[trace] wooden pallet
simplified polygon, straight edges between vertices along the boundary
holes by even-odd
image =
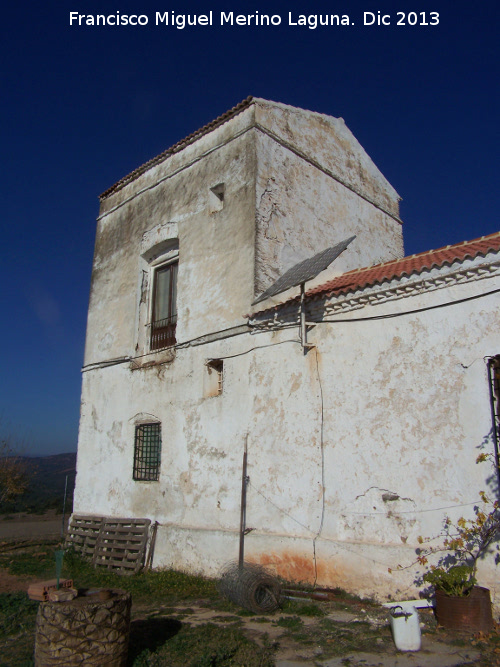
[[[120,573],[125,574],[138,572],[142,568],[149,534],[150,519],[106,519],[101,528],[94,553],[93,561],[96,567],[102,567]]]
[[[71,547],[77,552],[81,554],[83,557],[93,559],[95,548],[102,525],[105,519],[104,517],[80,515],[72,515],[66,538],[66,546]]]
[[[138,519],[73,515],[70,524],[66,541],[67,546],[71,546],[85,557],[90,558],[95,566],[122,574],[131,574],[139,571],[143,567],[149,534],[150,520],[142,518]]]

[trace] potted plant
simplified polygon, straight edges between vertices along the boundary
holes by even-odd
[[[482,504],[474,506],[474,517],[467,519],[463,517],[454,522],[448,517],[445,518],[442,534],[443,540],[441,546],[418,549],[417,561],[420,565],[427,566],[431,555],[438,553],[442,554],[437,563],[431,566],[423,576],[423,581],[433,586],[435,593],[437,622],[447,628],[489,632],[493,626],[490,594],[489,590],[477,585],[476,574],[478,560],[484,556],[490,548],[500,537],[500,502],[491,500],[485,492],[480,492]],[[477,463],[487,460],[493,461],[492,455],[482,454],[477,459]],[[418,541],[422,544],[428,541],[420,537]]]

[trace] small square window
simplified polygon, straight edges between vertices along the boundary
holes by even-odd
[[[161,457],[161,423],[136,424],[135,432],[134,455],[133,480],[158,481],[159,477]]]

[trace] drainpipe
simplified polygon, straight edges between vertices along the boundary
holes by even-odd
[[[239,554],[239,569],[242,570],[244,563],[244,537],[246,533],[246,492],[249,479],[247,475],[247,449],[248,433],[245,438],[245,442],[243,458],[242,475],[241,501],[240,514],[240,531]]]
[[[300,337],[303,349],[304,354],[308,353],[307,352],[307,330],[306,323],[305,300],[305,283],[301,283],[300,287],[301,291],[300,300]]]

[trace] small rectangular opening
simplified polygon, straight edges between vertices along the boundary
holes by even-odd
[[[205,391],[205,396],[209,397],[212,396],[216,396],[222,394],[223,388],[223,359],[213,359],[206,362],[207,374],[206,372]]]
[[[209,204],[210,212],[214,213],[222,210],[224,206],[225,192],[225,183],[220,183],[215,186],[210,188],[209,195]]]

